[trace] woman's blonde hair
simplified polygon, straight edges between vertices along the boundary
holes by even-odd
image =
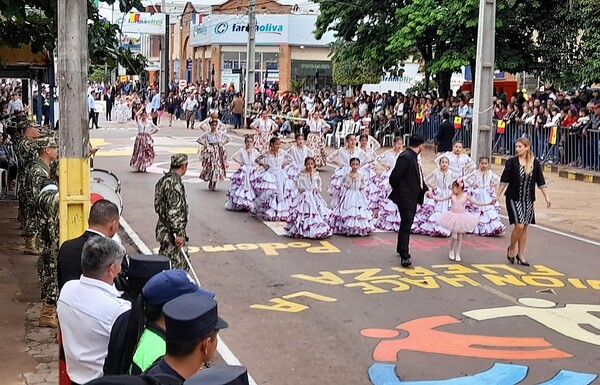
[[[531,149],[531,142],[529,138],[525,137],[520,137],[522,138],[517,139],[516,142],[521,144],[527,148],[527,151],[525,155],[525,174],[529,174],[533,171],[535,156]]]

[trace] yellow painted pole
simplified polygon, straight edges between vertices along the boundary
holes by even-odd
[[[79,0],[58,0],[58,60],[59,122],[59,142],[60,146],[59,161],[59,196],[60,242],[80,236],[86,228],[90,202],[89,141],[87,95],[88,48],[87,19],[87,2]]]
[[[60,243],[78,236],[86,229],[90,203],[89,137],[87,122],[87,76],[88,64],[87,1],[77,0],[58,0],[58,43],[57,52],[58,60],[57,71],[59,102],[59,206]],[[66,362],[59,358],[58,385],[66,385],[71,383],[66,371]],[[59,332],[59,349],[62,344]]]

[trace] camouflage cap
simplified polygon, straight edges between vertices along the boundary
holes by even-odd
[[[50,137],[44,137],[36,140],[38,147],[38,149],[48,148],[49,147],[58,148],[58,146],[54,138]]]
[[[171,156],[171,167],[180,167],[188,163],[188,156],[185,154],[178,153],[180,154],[175,154]]]
[[[37,122],[29,120],[23,120],[19,122],[18,122],[17,126],[19,130],[24,130],[30,127],[39,127],[39,123],[38,125]]]

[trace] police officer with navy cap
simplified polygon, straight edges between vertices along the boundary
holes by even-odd
[[[183,295],[172,300],[163,306],[166,330],[166,354],[160,361],[148,370],[146,374],[153,375],[167,385],[180,385],[195,374],[203,364],[211,360],[215,356],[217,345],[217,335],[220,329],[228,328],[228,324],[218,316],[217,301],[203,294],[197,292]]]
[[[216,366],[201,371],[184,382],[184,385],[249,385],[248,376],[246,368],[242,366]]]

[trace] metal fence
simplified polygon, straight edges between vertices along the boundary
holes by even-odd
[[[493,124],[494,136],[492,154],[514,156],[515,152],[514,142],[521,137],[527,137],[531,140],[533,152],[542,163],[565,165],[593,171],[600,171],[600,132],[596,130],[588,130],[584,132],[581,128],[530,124],[515,122],[504,122],[494,119]],[[389,122],[382,125],[375,121],[373,128],[374,135],[384,146],[383,136],[391,132],[397,136],[407,134],[418,134],[424,137],[426,141],[434,143],[437,132],[442,119],[439,115],[423,116],[412,113],[408,115],[394,117],[394,129],[390,128]],[[471,146],[472,118],[461,118],[456,115],[450,115],[450,122],[454,123],[455,131],[454,141],[461,141],[466,149]]]

